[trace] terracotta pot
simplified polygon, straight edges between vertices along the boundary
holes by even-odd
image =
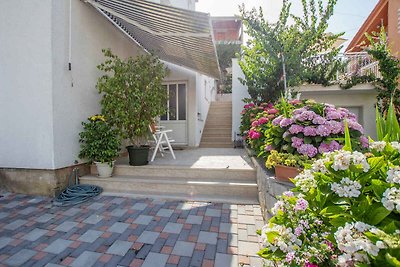
[[[111,164],[108,162],[103,163],[99,162],[94,162],[97,168],[98,174],[98,176],[102,178],[111,177],[113,172],[114,164],[115,161],[114,160]]]
[[[280,180],[290,182],[289,178],[293,178],[297,176],[302,170],[302,169],[294,167],[292,167],[281,165],[276,165],[275,168],[275,177]]]

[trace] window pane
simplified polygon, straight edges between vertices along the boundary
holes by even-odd
[[[176,91],[176,84],[173,84],[169,85],[169,120],[176,120],[177,118],[177,105],[176,96],[177,98]]]
[[[178,102],[179,112],[179,120],[186,120],[186,88],[185,84],[179,84],[178,87],[178,98],[179,104]]]
[[[166,111],[162,116],[161,114],[160,120],[167,120],[167,111],[168,113],[167,109]],[[167,89],[167,85],[163,85],[163,87],[166,91]],[[167,102],[166,104],[166,108],[168,108],[168,104]],[[166,101],[168,102],[168,100]]]

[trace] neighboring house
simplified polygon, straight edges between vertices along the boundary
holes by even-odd
[[[0,183],[15,191],[40,194],[52,194],[65,184],[65,177],[78,162],[77,156],[79,151],[78,134],[82,129],[80,124],[89,116],[100,112],[99,95],[95,87],[97,79],[102,73],[95,67],[104,60],[101,49],[110,48],[114,53],[123,58],[152,51],[164,61],[172,71],[165,81],[169,88],[170,95],[169,106],[171,115],[176,107],[176,117],[171,116],[162,122],[174,129],[175,140],[183,145],[198,146],[200,141],[202,129],[208,110],[209,103],[215,96],[215,78],[219,78],[219,69],[210,27],[210,19],[207,14],[176,8],[140,0],[129,0],[130,5],[120,9],[119,5],[125,5],[129,1],[109,0],[84,1],[78,0],[17,0],[13,1],[0,1],[0,121],[1,125],[0,138]]]
[[[380,0],[377,4],[353,38],[350,43],[346,49],[346,53],[360,52],[363,50],[362,46],[367,44],[367,40],[365,36],[365,33],[379,32],[382,25],[384,26],[387,32],[390,47],[394,55],[398,57],[400,56],[399,52],[400,52],[400,0]]]

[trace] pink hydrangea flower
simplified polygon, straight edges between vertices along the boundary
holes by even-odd
[[[260,125],[264,124],[268,122],[268,119],[264,117],[260,117],[262,118],[258,119],[258,124]]]
[[[369,141],[367,137],[363,136],[361,136],[360,139],[361,144],[363,148],[368,148],[369,146]]]
[[[316,136],[317,134],[316,128],[315,128],[311,126],[306,126],[303,131],[304,135],[307,136]]]
[[[292,134],[297,134],[303,131],[304,129],[304,127],[300,125],[294,124],[290,126],[289,131]]]
[[[285,261],[290,264],[295,258],[295,256],[294,252],[290,252],[286,254],[286,256]]]
[[[257,120],[256,120],[252,122],[251,125],[253,127],[257,127],[259,124]]]
[[[294,210],[297,211],[305,211],[308,207],[308,201],[302,198],[299,198],[296,202],[295,207],[294,205]]]
[[[312,158],[318,154],[318,152],[317,148],[310,144],[303,144],[296,150],[301,154],[306,155],[311,158]]]
[[[288,118],[283,118],[280,122],[280,127],[286,127],[290,125],[294,122],[292,119]]]
[[[292,147],[296,148],[296,149],[300,148],[303,144],[304,140],[301,138],[296,137],[292,137],[291,139],[292,143]]]
[[[268,109],[267,113],[268,111],[268,114],[277,114],[279,111],[277,109],[273,108],[269,109]]]
[[[306,267],[320,267],[316,264],[310,263],[306,263],[305,266]]]
[[[259,139],[261,136],[262,135],[258,132],[254,130],[250,130],[248,134],[249,138],[254,139]]]

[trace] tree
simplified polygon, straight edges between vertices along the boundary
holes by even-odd
[[[274,101],[283,93],[284,85],[283,65],[285,66],[287,86],[291,87],[301,84],[305,79],[310,79],[308,70],[315,69],[316,63],[320,64],[322,60],[315,60],[316,56],[323,57],[325,64],[332,64],[324,59],[332,59],[339,52],[339,48],[333,48],[333,43],[343,34],[327,34],[328,21],[332,15],[337,0],[329,0],[325,7],[321,0],[302,0],[303,12],[302,17],[293,15],[290,11],[291,3],[285,0],[277,22],[273,24],[265,20],[262,9],[246,11],[244,4],[240,9],[243,22],[246,27],[246,32],[251,38],[243,49],[240,65],[245,76],[245,80],[241,80],[244,85],[248,86],[251,97],[257,101],[264,101],[269,102]],[[293,23],[289,23],[289,18],[293,19]],[[319,72],[315,74],[322,76]]]

